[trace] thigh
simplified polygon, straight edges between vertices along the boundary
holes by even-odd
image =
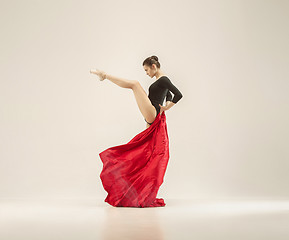
[[[139,82],[137,81],[134,85],[132,89],[138,106],[140,111],[145,119],[149,122],[153,122],[156,116],[156,112],[157,113],[155,108],[152,104],[146,93]]]

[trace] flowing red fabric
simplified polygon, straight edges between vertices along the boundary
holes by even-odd
[[[100,177],[104,188],[108,194],[104,201],[115,207],[160,207],[166,205],[162,198],[156,198],[156,196],[160,186],[163,182],[164,175],[166,170],[169,158],[169,141],[168,137],[165,111],[159,113],[150,127],[139,133],[127,143],[122,145],[111,147],[99,153],[99,155],[103,164],[103,168]]]

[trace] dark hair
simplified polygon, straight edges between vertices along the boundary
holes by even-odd
[[[153,63],[154,64],[159,68],[160,68],[160,63],[158,61],[158,57],[153,55],[153,56],[146,58],[143,63],[143,66],[146,65],[151,67]]]

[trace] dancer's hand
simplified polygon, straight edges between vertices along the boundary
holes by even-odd
[[[160,114],[164,111],[168,110],[167,109],[167,106],[163,106],[160,104],[159,103],[160,109]]]

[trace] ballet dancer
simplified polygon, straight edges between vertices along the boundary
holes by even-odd
[[[103,167],[100,176],[104,188],[108,194],[104,201],[115,207],[164,207],[166,204],[163,198],[157,198],[158,191],[163,181],[169,158],[169,140],[167,130],[165,111],[169,109],[173,106],[182,98],[182,94],[172,83],[168,77],[164,75],[160,68],[160,64],[156,56],[152,56],[144,59],[143,66],[146,74],[152,78],[156,76],[156,81],[150,85],[148,96],[138,81],[120,78],[110,75],[103,71],[96,70],[91,70],[90,72],[97,75],[101,81],[107,79],[121,87],[132,89],[139,108],[147,124],[146,129],[140,132],[125,144],[110,147],[100,152],[99,156],[103,164]],[[166,106],[162,106],[165,96],[166,98]],[[170,91],[175,95],[173,99]]]

